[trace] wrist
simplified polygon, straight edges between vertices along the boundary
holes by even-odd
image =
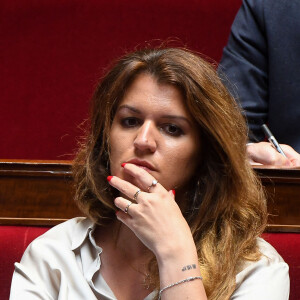
[[[158,256],[157,259],[160,276],[162,287],[173,282],[184,279],[191,276],[200,276],[200,270],[198,260],[197,252],[194,244],[193,247],[186,247],[182,249],[174,251],[165,255]]]
[[[187,238],[187,235],[181,238],[177,236],[177,240],[171,239],[166,240],[164,243],[159,243],[157,248],[156,251],[154,251],[157,261],[162,263],[164,262],[168,262],[172,263],[177,260],[182,258],[184,260],[185,258],[192,257],[197,257],[197,253],[195,244],[191,234],[190,233],[190,238]]]

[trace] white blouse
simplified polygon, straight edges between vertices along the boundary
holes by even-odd
[[[25,251],[20,263],[15,263],[15,269],[12,280],[10,300],[27,300],[44,299],[79,300],[86,299],[117,300],[100,273],[102,249],[96,245],[93,235],[95,224],[87,218],[74,218],[52,228],[32,242]],[[258,239],[260,249],[264,255],[258,262],[246,262],[243,270],[236,277],[237,288],[231,298],[233,300],[264,300],[268,299],[277,300],[289,300],[289,283],[288,266],[272,246],[262,239]],[[152,300],[158,291],[153,291],[143,300]]]

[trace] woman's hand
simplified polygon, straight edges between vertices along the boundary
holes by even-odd
[[[124,167],[124,171],[133,177],[137,185],[135,185],[118,177],[113,176],[109,182],[114,187],[120,191],[124,196],[115,198],[115,204],[120,210],[117,214],[117,218],[132,230],[139,239],[158,257],[164,257],[178,251],[183,251],[187,243],[193,243],[192,236],[188,225],[181,212],[179,207],[175,201],[173,191],[168,191],[159,183],[153,185],[152,183],[155,178],[145,170],[133,164],[127,163]],[[139,188],[141,192],[137,194],[135,201],[137,201],[130,204]],[[126,206],[128,211],[125,213]]]
[[[152,251],[157,259],[159,271],[161,288],[167,287],[171,284],[190,278],[194,278],[199,279],[201,275],[198,263],[198,258],[196,249],[190,229],[181,212],[179,207],[175,201],[173,191],[168,191],[159,183],[153,184],[154,177],[143,169],[133,164],[128,163],[124,166],[124,171],[133,177],[133,181],[136,185],[115,176],[111,177],[109,181],[112,186],[118,189],[123,196],[115,198],[115,205],[121,210],[117,212],[117,218],[132,230],[142,243]],[[162,299],[203,299],[207,299],[203,285],[201,280],[195,280],[180,284],[174,284],[176,285],[163,291]],[[131,200],[127,199],[135,200],[131,205]],[[140,188],[141,192],[137,192]]]
[[[258,143],[252,143],[247,146],[247,151],[251,164],[254,165],[258,164],[278,166],[279,167],[300,167],[300,154],[291,147],[287,145],[279,144],[287,157],[285,157],[276,150],[270,143],[266,142],[260,142]]]

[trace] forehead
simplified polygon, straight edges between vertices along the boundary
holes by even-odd
[[[133,81],[126,91],[124,97],[120,102],[118,106],[126,105],[130,105],[141,109],[150,111],[155,110],[167,110],[170,112],[176,112],[184,115],[187,117],[190,115],[187,109],[185,104],[185,100],[181,93],[179,89],[172,85],[168,84],[164,84],[158,83],[156,79],[152,76],[148,74],[141,74]]]

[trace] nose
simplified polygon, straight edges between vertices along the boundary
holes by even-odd
[[[156,128],[152,121],[145,121],[139,129],[135,138],[134,143],[134,147],[139,150],[144,152],[148,151],[152,153],[156,151],[157,147],[157,143],[155,135]]]

